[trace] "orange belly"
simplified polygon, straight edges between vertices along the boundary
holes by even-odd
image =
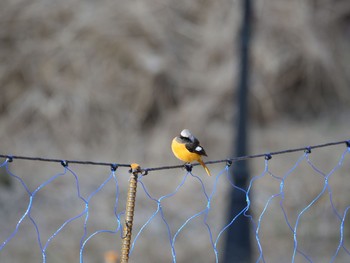
[[[200,155],[196,153],[192,153],[188,151],[185,145],[178,142],[177,142],[176,138],[174,138],[171,145],[172,150],[175,156],[182,161],[186,162],[190,162],[197,161],[201,160],[201,159]]]

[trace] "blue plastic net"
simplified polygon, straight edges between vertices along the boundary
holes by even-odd
[[[182,243],[191,238],[186,244],[189,250],[191,242],[197,242],[195,227],[201,230],[200,239],[206,239],[207,246],[200,253],[201,262],[220,262],[220,254],[224,247],[224,236],[227,230],[240,216],[250,219],[255,251],[255,262],[321,262],[341,262],[350,261],[349,241],[350,235],[348,213],[350,206],[350,190],[343,190],[350,174],[350,150],[347,146],[339,155],[335,163],[322,163],[316,165],[312,158],[318,154],[317,150],[311,152],[307,150],[299,155],[294,164],[282,172],[276,173],[274,166],[279,161],[274,158],[260,158],[255,161],[262,163],[261,172],[251,178],[246,190],[236,186],[231,171],[231,162],[222,165],[220,170],[213,177],[203,177],[204,172],[200,170],[182,172],[181,178],[177,177],[177,183],[172,179],[167,187],[161,187],[159,192],[152,185],[161,172],[155,171],[146,176],[140,174],[138,181],[136,212],[134,226],[133,237],[130,254],[131,259],[137,254],[144,253],[144,245],[139,249],[140,244],[149,242],[146,252],[163,250],[164,262],[180,262],[184,255]],[[15,167],[23,164],[19,161],[8,158],[0,164],[1,177],[10,177],[16,186],[16,192],[22,192],[25,198],[17,205],[22,209],[11,223],[0,225],[5,228],[0,230],[0,261],[10,258],[11,254],[22,250],[24,246],[11,247],[12,243],[17,245],[16,239],[22,235],[32,244],[31,249],[36,249],[41,256],[41,262],[54,262],[55,256],[50,250],[56,246],[60,246],[61,235],[69,239],[69,228],[78,228],[79,237],[72,231],[77,242],[71,247],[79,252],[79,262],[90,262],[87,251],[94,240],[108,235],[114,237],[116,250],[120,249],[119,245],[124,236],[122,228],[125,209],[125,197],[127,182],[120,183],[121,177],[125,178],[127,171],[113,165],[110,172],[105,174],[98,184],[82,191],[84,177],[78,175],[66,162],[62,162],[62,171],[51,176],[36,187],[31,184],[31,175],[21,176],[14,172]],[[51,212],[45,211],[44,216],[40,217],[40,203],[44,202],[42,193],[47,187],[55,188],[59,180],[68,180],[73,185],[70,189],[78,207],[68,213],[70,215],[48,232],[43,226],[45,220],[55,222],[49,214],[59,213],[58,208],[52,207]],[[94,211],[92,203],[98,199],[98,194],[108,190],[113,200],[113,208],[105,215],[98,216],[111,218],[108,227],[96,229],[90,219]],[[227,193],[227,188],[245,195],[246,207],[230,218],[226,218],[221,215],[226,213],[214,198]],[[174,178],[174,169],[165,169],[160,176]],[[187,198],[182,199],[182,204],[172,207],[171,200],[181,198],[186,194]],[[314,238],[322,237],[329,240],[326,248]],[[277,248],[286,241],[282,255],[272,256],[279,253]],[[156,245],[156,238],[164,239],[162,248]],[[190,197],[195,196],[199,201],[192,207]],[[169,210],[177,210],[178,217],[176,221],[172,218],[174,214]],[[334,148],[327,148],[327,155],[332,154]],[[7,195],[11,196],[11,191],[4,191],[1,196]],[[26,262],[38,262],[28,257]],[[25,228],[32,229],[26,232],[20,230]],[[184,193],[190,189],[193,193]],[[146,209],[147,213],[138,213]],[[220,221],[217,213],[221,213]],[[283,158],[289,158],[287,153]],[[318,233],[313,238],[312,233]],[[190,205],[191,209],[184,209]]]

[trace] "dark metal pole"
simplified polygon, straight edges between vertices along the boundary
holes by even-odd
[[[240,67],[239,88],[236,105],[239,106],[237,123],[234,124],[237,129],[236,139],[234,142],[234,156],[243,156],[247,154],[247,140],[248,98],[249,76],[249,52],[251,29],[251,15],[252,9],[251,4],[251,0],[242,0],[242,5],[243,15],[242,19],[240,51],[241,56],[240,61],[241,65]],[[250,232],[250,220],[242,215],[240,215],[227,231],[225,252],[224,253],[224,263],[246,263],[251,262],[252,255]],[[227,218],[230,221],[247,206],[245,194],[243,192],[232,189],[230,194]],[[235,185],[246,190],[249,180],[249,175],[248,166],[246,161],[241,161],[233,164],[232,174]]]

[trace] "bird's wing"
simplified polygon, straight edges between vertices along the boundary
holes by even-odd
[[[199,145],[198,139],[197,142],[193,142],[192,144],[192,142],[188,143],[185,144],[187,150],[193,153],[198,153],[196,154],[207,156],[207,155],[203,147]]]

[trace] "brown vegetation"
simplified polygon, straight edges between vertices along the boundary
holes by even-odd
[[[183,0],[179,1],[95,1],[1,0],[0,8],[0,152],[36,156],[113,161],[124,163],[139,162],[145,167],[177,163],[170,151],[170,141],[182,128],[188,128],[198,135],[212,160],[224,158],[231,154],[232,126],[236,111],[234,107],[239,60],[240,3],[236,1]],[[349,110],[350,96],[350,2],[346,0],[287,1],[274,0],[256,2],[254,14],[254,33],[251,58],[252,63],[250,100],[252,121],[268,125],[267,130],[259,128],[253,131],[252,149],[258,151],[317,143],[309,138],[332,140],[349,132],[336,118]],[[1,213],[1,221],[18,220],[18,202],[27,197],[15,187],[9,192],[0,191],[1,198],[10,198],[0,207],[12,213]],[[37,174],[38,181],[32,184],[33,188],[53,172],[52,167],[30,165],[15,168],[20,175]],[[103,259],[103,251],[114,248],[108,240],[92,243],[90,248],[92,260]],[[192,250],[185,241],[182,249],[187,252],[178,259],[181,263],[197,257],[199,262],[206,262],[195,253],[198,245]],[[69,203],[76,197],[70,181],[63,181],[58,187]],[[113,206],[113,188],[104,195],[97,211],[103,213]],[[144,263],[160,257],[163,252],[151,250],[148,244],[142,244]],[[21,241],[26,249],[8,254],[11,259],[20,261],[32,254],[29,245]],[[169,185],[169,179],[162,175],[154,184],[155,189],[163,189]],[[58,250],[79,249],[66,240],[58,245]],[[96,187],[96,177],[90,175],[84,179],[87,187]],[[307,120],[320,134],[311,133],[310,128],[299,130],[308,122],[295,122],[300,119]],[[66,252],[67,259],[58,258],[56,262],[69,262],[78,255]],[[180,201],[188,200],[192,197],[190,192],[183,195]],[[170,216],[176,218],[178,210],[171,207]],[[315,117],[332,124],[313,123]],[[81,173],[99,174],[83,167]],[[107,225],[112,222],[105,218],[100,220]],[[280,136],[270,134],[282,129]],[[224,217],[223,212],[218,217],[218,222]],[[50,203],[45,203],[42,207],[50,207]],[[39,256],[31,262],[38,262]]]

